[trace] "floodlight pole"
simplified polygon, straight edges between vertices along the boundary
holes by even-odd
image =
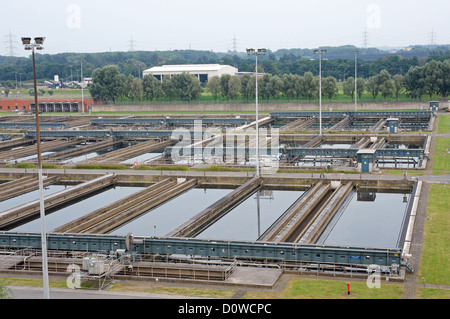
[[[324,54],[328,51],[326,50],[314,50],[314,54],[319,54],[319,135],[322,135],[322,87],[321,89],[322,85],[321,83],[322,73],[321,66],[322,54]]]
[[[43,185],[42,166],[40,138],[39,117],[39,109],[37,93],[36,73],[35,60],[35,48],[41,50],[43,49],[42,44],[45,38],[41,38],[38,44],[35,37],[35,43],[31,43],[29,38],[22,38],[22,40],[26,50],[32,50],[33,73],[34,81],[34,92],[35,106],[36,128],[37,151],[38,161],[38,171],[40,202],[41,235],[42,262],[43,282],[43,289],[44,299],[50,299],[49,290],[48,265],[47,256],[47,244],[46,237],[45,218],[45,214],[43,190]]]
[[[357,56],[359,52],[360,51],[354,51],[355,57],[355,112],[357,112]]]
[[[81,60],[81,84],[82,100],[82,113],[84,116],[84,95],[83,88],[84,84],[83,69],[82,58]]]
[[[247,54],[250,55],[250,54],[255,55],[256,62],[255,71],[255,92],[256,101],[255,99],[256,117],[256,150],[256,176],[258,177],[260,176],[259,161],[259,128],[258,107],[258,55],[265,55],[266,51],[266,49],[247,49]]]

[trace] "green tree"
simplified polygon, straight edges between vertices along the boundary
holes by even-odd
[[[271,95],[270,81],[272,76],[268,73],[266,73],[261,77],[263,78],[258,78],[258,94],[261,95],[262,99],[264,99],[267,101],[268,101]]]
[[[251,93],[250,91],[252,88],[249,84],[252,80],[252,77],[248,74],[244,74],[241,79],[241,92],[243,97],[247,100],[248,100],[250,96],[254,95],[255,88],[253,86],[253,90]]]
[[[247,83],[245,90],[250,98],[256,98],[256,76],[252,76],[248,82]],[[259,96],[261,91],[261,87],[259,85],[258,87],[258,96]]]
[[[288,100],[296,96],[295,85],[295,79],[293,74],[284,74],[282,78],[283,84],[283,92]]]
[[[303,80],[302,96],[303,96],[307,97],[309,102],[310,102],[311,98],[314,96],[318,95],[318,87],[319,89],[318,80],[313,76],[312,72],[305,72],[303,77],[304,81]]]
[[[333,77],[333,76],[329,76],[324,79],[323,80],[322,90],[324,95],[327,96],[330,101],[334,97],[338,94],[338,90],[336,78]]]
[[[304,86],[304,78],[301,76],[297,74],[294,74],[292,80],[293,80],[293,84],[292,87],[294,91],[296,99],[298,100],[302,95],[302,91]]]
[[[93,98],[101,100],[107,103],[111,102],[115,103],[116,100],[123,95],[126,82],[126,78],[125,75],[119,73],[117,66],[113,65],[109,65],[99,69],[95,69],[92,75],[92,82],[89,88],[90,93]]]
[[[162,82],[156,78],[152,75],[145,75],[143,79],[143,96],[151,101],[153,101],[153,99],[157,99],[164,96],[164,93],[162,87]]]
[[[441,75],[437,83],[438,91],[441,95],[443,98],[447,98],[450,92],[450,60],[446,60],[441,63],[440,62]]]
[[[352,77],[348,77],[346,81],[343,84],[343,93],[351,97],[353,102],[355,91],[355,79]]]
[[[170,100],[174,99],[177,95],[175,87],[171,77],[169,76],[165,76],[163,77],[162,86],[162,90],[165,96]]]
[[[212,78],[208,80],[207,87],[208,90],[212,95],[214,99],[215,101],[221,92],[221,84],[220,77],[218,76],[213,76]]]
[[[127,77],[126,86],[126,90],[125,95],[133,101],[136,100],[141,100],[141,99],[143,95],[143,85],[142,80],[133,76],[131,74]]]
[[[184,72],[183,73],[175,75],[172,78],[173,83],[173,87],[176,93],[176,97],[186,101],[191,101],[196,99],[200,96],[201,92],[200,82],[197,77],[188,73]]]
[[[229,80],[230,82],[231,75],[227,74],[223,74],[220,78],[221,86],[221,96],[227,98],[228,101],[229,97]]]
[[[403,91],[404,87],[404,78],[401,74],[397,74],[393,76],[394,88],[394,94],[396,97],[397,101],[399,100],[399,96],[402,91]]]
[[[372,96],[374,100],[375,100],[380,90],[379,85],[378,76],[371,76],[367,81],[366,86],[367,90]]]
[[[385,101],[387,97],[392,95],[394,92],[394,82],[391,78],[391,76],[388,72],[387,70],[383,70],[382,69],[376,78],[378,83],[379,90]]]
[[[232,76],[229,81],[228,88],[228,95],[230,99],[237,99],[237,98],[241,92],[242,85],[241,84],[241,80],[236,76]]]
[[[278,76],[276,75],[271,77],[269,82],[268,84],[268,88],[270,96],[275,99],[279,99],[281,92],[282,94],[283,88],[283,80]]]
[[[409,96],[410,96],[415,99],[418,98],[421,100],[421,97],[424,93],[424,79],[422,75],[422,67],[416,66],[415,67],[411,67],[409,71],[407,73],[404,78],[404,81],[405,89]]]
[[[424,80],[423,85],[424,83],[424,90],[429,96],[431,100],[432,96],[432,95],[438,92],[438,83],[439,79],[442,75],[441,76],[441,71],[439,67],[439,63],[436,61],[432,60],[432,61],[426,63],[422,68],[422,77]]]
[[[362,78],[358,78],[357,81],[357,94],[359,99],[361,99],[366,89],[366,81]]]

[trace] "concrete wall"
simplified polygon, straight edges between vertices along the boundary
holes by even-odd
[[[189,104],[154,104],[132,105],[93,105],[93,112],[141,111],[154,111],[164,113],[172,111],[195,111],[199,112],[210,111],[227,111],[232,112],[251,111],[255,111],[255,103],[219,104],[198,104],[193,103]],[[358,110],[429,110],[429,102],[391,102],[357,103]],[[318,111],[319,107],[318,103],[259,103],[258,107],[260,111],[298,111],[309,110]],[[354,103],[322,103],[322,111],[354,111]]]

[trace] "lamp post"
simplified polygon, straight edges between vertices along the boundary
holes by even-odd
[[[355,112],[357,112],[357,56],[359,52],[360,51],[353,51],[353,52],[355,55]]]
[[[43,44],[46,37],[35,37],[33,43],[31,42],[31,38],[22,37],[22,42],[24,46],[25,50],[32,50],[32,56],[33,66],[34,86],[35,109],[36,125],[36,134],[37,146],[38,166],[39,189],[40,197],[40,208],[41,230],[42,261],[43,279],[43,290],[45,299],[49,299],[49,284],[48,273],[47,250],[45,223],[45,215],[43,189],[42,167],[40,139],[39,118],[39,108],[37,94],[36,74],[35,59],[35,50],[40,50],[44,49]]]
[[[82,113],[84,116],[84,91],[83,93],[84,85],[84,80],[83,71],[83,67],[82,58],[81,60],[81,84],[82,100]]]
[[[256,61],[255,73],[256,77],[256,95],[255,93],[256,99],[255,103],[256,105],[256,176],[260,176],[259,167],[259,128],[258,107],[258,59],[258,55],[265,55],[266,53],[266,49],[256,49],[250,48],[252,49],[246,49],[248,55],[255,55]]]
[[[319,127],[319,134],[322,135],[322,98],[321,79],[322,75],[321,66],[322,55],[326,53],[327,51],[328,50],[323,50],[319,49],[321,50],[314,50],[314,54],[319,54]]]

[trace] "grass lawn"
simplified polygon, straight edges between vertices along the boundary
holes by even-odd
[[[450,113],[446,114],[439,114],[438,119],[438,133],[441,134],[446,133],[450,133]]]
[[[180,295],[184,295],[198,297],[225,298],[231,298],[235,292],[234,290],[221,289],[195,288],[167,287],[165,286],[155,286],[147,284],[131,284],[113,283],[109,291],[135,292],[136,293],[147,293]],[[43,287],[42,279],[30,278],[20,278],[0,277],[0,284],[4,285],[38,287]],[[69,289],[65,280],[49,280],[49,287],[54,288],[65,288]],[[81,287],[90,288],[98,281],[93,281],[89,282],[83,282]]]
[[[431,284],[450,285],[450,268],[447,266],[450,259],[449,246],[450,248],[450,233],[449,229],[450,211],[450,185],[446,184],[433,184],[431,187],[427,210],[427,219],[425,223],[424,238],[421,263],[418,278],[421,283],[424,276],[426,283]]]
[[[436,142],[433,167],[433,174],[450,174],[450,138],[442,137],[437,137]],[[444,114],[446,115],[440,114],[438,117],[438,134],[450,133],[450,115]]]
[[[382,174],[393,175],[403,175],[405,171],[407,172],[407,176],[421,176],[425,174],[425,172],[424,170],[404,170],[392,169],[393,170],[388,169],[384,169],[383,171],[382,169]]]
[[[144,284],[125,284],[119,283],[117,284],[113,284],[113,287],[108,290],[111,291],[116,291],[142,293],[149,293],[181,295],[200,297],[223,298],[230,298],[234,295],[235,291],[233,290],[219,289],[197,288],[183,288],[179,287],[159,286],[155,286]]]
[[[81,98],[82,90],[77,88],[55,89],[44,88],[44,95],[39,95],[39,98],[45,99],[72,98]],[[254,98],[246,99],[241,96],[234,100],[229,100],[219,95],[215,101],[210,92],[204,87],[201,94],[198,99],[193,102],[198,103],[230,103],[234,104],[239,103],[253,103]],[[304,102],[316,103],[319,101],[318,97],[311,98],[310,102],[307,97],[302,97],[297,100],[295,98],[288,100],[284,94],[281,94],[278,99],[270,98],[268,102],[260,97],[259,100],[261,103],[270,102],[277,102],[281,103],[292,102]],[[350,96],[343,94],[343,84],[338,82],[338,94],[330,100],[325,95],[322,99],[322,102],[340,102],[351,103],[354,101]],[[366,92],[357,101],[367,103],[376,102],[381,103],[385,102],[384,98],[379,93],[375,100],[370,93]],[[11,89],[11,93],[20,92],[22,98],[33,98],[34,96],[30,96],[28,88],[20,88],[18,89]],[[136,104],[147,103],[151,101],[131,101],[127,98],[124,98],[116,103],[120,104],[127,103]],[[399,97],[398,102],[415,101],[410,98],[403,92]],[[84,98],[88,99],[92,99],[89,89],[84,89],[83,92]],[[173,103],[164,97],[153,102],[160,103]],[[393,102],[397,102],[396,96],[389,96],[386,101]],[[440,95],[434,95],[431,100],[440,100]],[[429,96],[422,96],[425,100],[429,98]],[[53,91],[51,95],[47,92]],[[416,101],[417,103],[421,103],[421,101]]]
[[[450,299],[450,290],[439,289],[429,288],[418,288],[417,290],[417,294],[418,298],[425,299]]]
[[[434,156],[433,167],[433,174],[450,174],[450,152],[449,154],[450,146],[450,138],[438,137],[436,139],[436,143]]]
[[[382,282],[380,288],[368,288],[365,281],[359,282],[350,280],[350,286],[351,294],[347,296],[347,280],[306,279],[302,278],[292,278],[284,291],[280,293],[256,292],[248,292],[245,296],[246,299],[400,299],[402,296],[402,285],[394,284],[386,284]]]

